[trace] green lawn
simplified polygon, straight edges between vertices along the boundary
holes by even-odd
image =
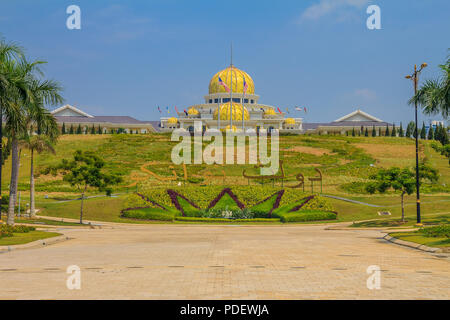
[[[0,246],[4,246],[24,244],[34,241],[44,239],[55,237],[60,235],[62,234],[54,232],[38,231],[29,231],[31,232],[23,233],[14,233],[12,237],[4,237],[0,238]]]
[[[398,239],[412,242],[421,244],[432,247],[439,247],[446,248],[450,247],[450,239],[442,237],[443,238],[433,237],[426,237],[417,231],[413,231],[415,232],[402,232],[390,233],[389,235]]]
[[[331,194],[382,206],[381,209],[330,199],[338,214],[337,221],[356,221],[387,218],[378,215],[377,211],[390,211],[394,220],[401,215],[400,196],[392,192],[382,195],[366,195],[351,193],[341,189],[343,183],[367,181],[369,175],[380,167],[393,165],[408,166],[414,164],[414,143],[413,139],[385,137],[361,137],[300,135],[300,136],[280,136],[280,157],[284,162],[284,169],[287,176],[284,186],[296,184],[294,176],[301,171],[306,178],[317,175],[313,168],[322,169],[324,180],[323,194]],[[147,164],[146,168],[163,177],[171,177],[174,170],[180,178],[183,174],[182,166],[174,166],[170,160],[171,149],[175,142],[170,142],[170,134],[125,135],[63,135],[56,147],[56,156],[44,153],[36,156],[36,194],[37,207],[43,210],[37,214],[57,217],[78,219],[80,201],[60,202],[58,201],[78,198],[81,192],[62,181],[61,177],[39,176],[39,171],[49,165],[55,164],[64,158],[69,158],[76,149],[98,151],[107,163],[106,171],[123,174],[124,184],[114,189],[115,192],[131,192],[136,190],[136,186],[130,186],[137,177],[141,177],[137,187],[141,190],[158,186],[166,188],[174,188],[179,181],[160,181],[142,171],[140,166]],[[422,193],[422,211],[424,216],[437,213],[449,213],[450,193],[435,191],[450,185],[450,172],[447,159],[432,149],[427,141],[421,141],[421,157],[426,156],[432,166],[438,169],[440,174],[440,181],[437,189],[428,188],[430,194]],[[249,180],[242,178],[242,171],[257,172],[252,165],[238,165],[210,166],[202,165],[187,165],[188,178],[200,178],[208,184],[232,186],[236,185],[247,186]],[[122,222],[138,222],[134,220],[119,217],[124,199],[122,195],[116,198],[99,198],[86,200],[86,211],[84,217],[87,220]],[[19,175],[19,190],[21,190],[21,207],[22,213],[29,202],[29,153],[25,148],[21,153],[21,163]],[[7,159],[4,167],[2,181],[5,195],[9,185],[10,159]],[[414,195],[406,197],[406,215],[412,218],[415,214],[415,204]],[[250,188],[262,183],[259,181],[250,181]],[[276,181],[274,185],[281,189],[281,182]],[[229,200],[225,196],[222,201],[226,206]],[[304,191],[310,192],[308,180]],[[89,195],[93,195],[94,190],[88,190]],[[272,185],[272,180],[265,183]]]

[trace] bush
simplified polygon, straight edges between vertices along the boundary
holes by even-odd
[[[30,226],[19,225],[13,226],[9,226],[5,224],[1,224],[0,227],[0,238],[5,237],[12,237],[13,235],[13,233],[27,233],[35,230],[35,228]]]
[[[186,217],[178,216],[174,219],[177,221],[192,222],[212,222],[210,223],[219,222],[230,222],[228,223],[237,222],[280,222],[280,219],[274,218],[266,219],[262,218],[250,219],[238,219],[216,218],[194,217]]]
[[[151,206],[151,203],[150,203],[146,201],[136,194],[131,194],[130,193],[123,203],[123,208],[127,208],[142,207]]]
[[[446,224],[448,225],[441,225],[433,227],[422,228],[418,231],[421,233],[426,237],[437,237],[442,238],[440,237],[450,238],[450,225]]]
[[[175,211],[165,211],[161,209],[153,208],[138,208],[140,209],[126,210],[122,211],[121,217],[125,218],[129,218],[143,220],[150,220],[169,221],[173,221],[175,217]]]
[[[333,220],[337,218],[337,213],[328,211],[308,210],[300,211],[293,212],[283,213],[279,215],[281,221],[286,223],[289,222],[303,222],[314,221]]]

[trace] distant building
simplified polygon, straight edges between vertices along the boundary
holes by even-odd
[[[384,131],[388,126],[391,131],[393,126],[393,124],[386,122],[367,113],[363,111],[358,109],[332,122],[328,123],[303,123],[304,133],[313,133],[330,134],[335,133],[344,134],[349,131],[355,130],[360,132],[361,128],[365,131],[366,127],[370,132],[375,126],[377,136],[380,128]]]
[[[93,125],[96,130],[100,127],[103,133],[109,133],[113,130],[123,129],[127,134],[131,131],[134,133],[147,133],[156,131],[153,125],[158,125],[159,121],[141,121],[128,116],[93,116],[71,105],[66,105],[52,111],[51,113],[56,119],[59,126],[61,128],[64,122],[67,132],[72,125],[76,131],[80,125],[84,133],[89,132]]]

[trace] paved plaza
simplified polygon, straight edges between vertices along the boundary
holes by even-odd
[[[445,254],[432,254],[390,243],[382,239],[383,233],[378,230],[327,230],[330,225],[250,226],[169,225],[141,225],[106,224],[102,229],[76,228],[60,229],[70,240],[39,248],[23,249],[0,254],[0,299],[450,299],[450,263]],[[69,290],[66,285],[67,275],[66,270],[69,265],[78,265],[81,270],[81,290]],[[370,275],[365,272],[369,265],[378,265],[381,269],[381,290],[369,290],[365,282]]]

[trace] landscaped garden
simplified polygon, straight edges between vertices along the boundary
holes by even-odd
[[[314,195],[309,196],[294,189],[285,189],[277,190],[276,188],[259,186],[250,187],[246,186],[240,186],[229,188],[225,188],[217,186],[205,186],[203,187],[189,187],[173,189],[155,188],[144,190],[140,193],[129,195],[124,204],[126,208],[121,211],[121,217],[142,220],[149,220],[199,222],[299,222],[330,220],[335,220],[337,215],[330,203],[324,198]]]

